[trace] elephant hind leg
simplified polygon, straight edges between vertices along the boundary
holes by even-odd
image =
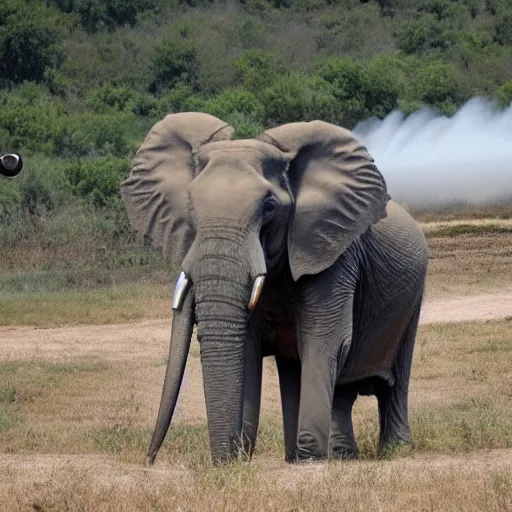
[[[353,428],[352,415],[352,408],[358,394],[357,383],[336,386],[333,401],[329,451],[332,458],[343,459],[356,459],[358,455],[358,451]]]
[[[392,386],[382,381],[375,391],[378,402],[380,427],[379,454],[392,445],[403,444],[413,445],[411,438],[408,416],[408,392],[411,367],[414,347],[420,312],[421,302],[421,297],[417,303],[402,337],[393,368],[393,373],[395,377],[395,382]]]

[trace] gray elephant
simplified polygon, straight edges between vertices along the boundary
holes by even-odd
[[[20,154],[14,153],[9,153],[0,156],[0,175],[8,177],[13,177],[20,173],[23,167],[23,162]]]
[[[242,447],[250,454],[254,448],[259,420],[262,379],[262,357],[274,355],[277,365],[281,393],[286,457],[288,461],[356,456],[357,450],[352,424],[352,406],[358,394],[374,394],[378,398],[381,449],[393,442],[411,443],[408,419],[408,383],[427,266],[427,247],[424,235],[411,217],[388,197],[385,182],[370,156],[348,130],[320,121],[287,124],[267,131],[255,140],[231,140],[233,129],[217,118],[201,113],[171,114],[154,126],[135,156],[130,176],[121,184],[122,193],[133,228],[151,237],[182,270],[175,289],[169,358],[159,412],[147,459],[152,464],[168,430],[181,384],[193,328],[197,323],[212,459],[215,464],[233,459]]]

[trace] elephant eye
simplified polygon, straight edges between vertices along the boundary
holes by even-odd
[[[264,223],[265,222],[271,219],[276,213],[279,207],[279,203],[278,203],[277,199],[272,196],[267,199],[263,205],[262,215],[263,219]]]

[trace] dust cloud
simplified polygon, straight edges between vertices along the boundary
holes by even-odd
[[[368,149],[385,178],[392,198],[413,208],[436,207],[458,204],[479,205],[512,199],[512,104],[506,109],[498,109],[495,103],[482,98],[473,98],[460,108],[453,117],[448,118],[426,108],[407,117],[400,111],[393,112],[382,120],[370,119],[356,126],[353,132]]]

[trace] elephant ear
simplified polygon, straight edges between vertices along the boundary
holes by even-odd
[[[288,124],[265,131],[259,138],[278,147],[290,157],[288,176],[292,195],[295,201],[295,208],[288,234],[289,261],[293,278],[297,281],[302,275],[319,273],[334,263],[350,244],[373,224],[386,216],[386,205],[389,199],[384,179],[366,149],[358,142],[350,131],[322,121],[314,121]]]
[[[134,157],[129,177],[121,185],[121,194],[125,203],[130,223],[135,230],[150,238],[155,245],[162,248],[164,256],[177,265],[181,264],[193,241],[195,234],[188,207],[188,185],[195,177],[194,152],[200,146],[208,142],[230,139],[234,131],[229,125],[217,118],[204,113],[188,112],[167,115],[164,119],[154,125]]]

